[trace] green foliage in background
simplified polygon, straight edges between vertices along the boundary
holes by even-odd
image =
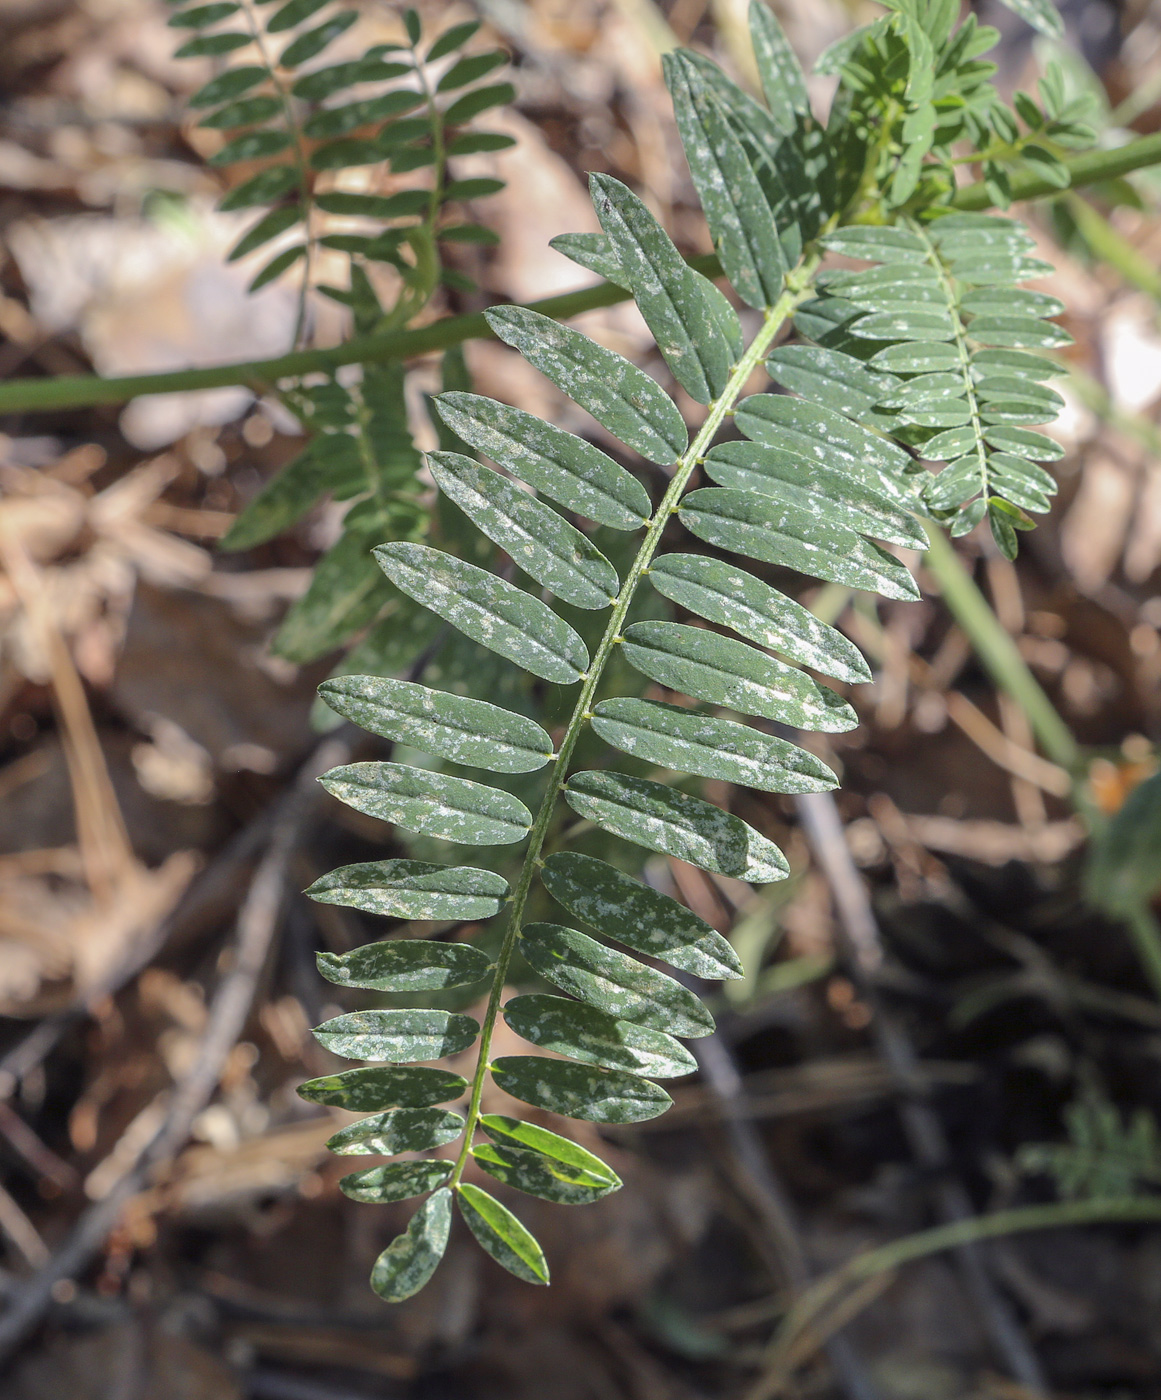
[[[304,334],[312,288],[349,308],[356,334],[374,334],[410,326],[423,314],[441,285],[469,291],[475,284],[443,261],[446,245],[494,243],[491,231],[461,215],[462,204],[498,192],[504,182],[493,178],[454,178],[456,158],[511,147],[512,137],[468,125],[515,95],[511,83],[496,80],[508,59],[502,50],[467,51],[481,25],[466,21],[427,41],[414,10],[403,13],[406,43],[378,44],[354,57],[333,63],[328,52],[359,19],[359,11],[324,0],[228,0],[195,6],[181,0],[169,24],[193,35],[178,50],[178,57],[213,56],[229,60],[190,100],[200,124],[229,137],[209,162],[219,168],[262,166],[232,186],[220,202],[221,209],[263,211],[230,252],[230,260],[275,248],[250,285],[253,291],[301,263],[301,290],[295,345]],[[429,526],[418,477],[421,461],[408,428],[402,365],[365,366],[355,377],[320,376],[280,386],[281,397],[302,422],[309,444],[243,511],[221,544],[227,550],[251,549],[291,527],[323,497],[351,502],[338,539],[318,565],[309,592],[291,609],[274,647],[286,658],[303,663],[335,650],[389,610],[390,593],[369,552],[382,539],[421,538]],[[316,274],[320,252],[347,269],[344,285],[321,282]],[[385,173],[394,187],[388,195],[365,191]],[[383,649],[371,645],[366,660],[381,662]]]

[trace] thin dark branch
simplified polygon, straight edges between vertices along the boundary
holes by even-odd
[[[951,1150],[941,1121],[925,1098],[917,1053],[901,1021],[884,1008],[875,977],[883,958],[880,931],[864,883],[851,856],[833,796],[827,792],[799,796],[795,803],[814,855],[830,889],[836,910],[840,949],[849,976],[872,1013],[869,1034],[896,1084],[903,1129],[918,1165],[933,1179],[933,1201],[941,1219],[948,1224],[970,1220],[974,1214],[967,1192],[956,1175]],[[1020,1385],[1035,1394],[1048,1394],[1041,1364],[1010,1306],[995,1286],[984,1246],[975,1243],[958,1246],[953,1255],[963,1284],[1000,1359]]]

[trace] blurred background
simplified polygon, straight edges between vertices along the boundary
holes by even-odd
[[[836,1340],[807,1339],[792,1383],[774,1377],[768,1344],[792,1290],[865,1249],[940,1221],[1059,1196],[1144,1191],[1161,1180],[1161,1011],[1125,926],[1099,910],[1067,773],[1036,751],[1025,712],[997,693],[922,567],[924,603],[855,602],[838,622],[872,659],[876,681],[852,692],[863,726],[829,740],[844,831],[805,832],[791,799],[737,793],[734,805],[788,851],[793,878],[760,892],[677,865],[670,872],[687,903],[733,940],[749,976],[709,995],[722,1027],[664,1119],[612,1134],[574,1125],[625,1177],[625,1191],[580,1210],[521,1200],[554,1273],[547,1291],[515,1282],[457,1232],[433,1284],[410,1304],[388,1309],[367,1290],[369,1266],[411,1211],[346,1201],[324,1144],[339,1120],[296,1098],[296,1085],[335,1066],[308,1028],[340,1009],[313,956],[379,936],[371,921],[296,893],[333,865],[405,852],[391,831],[314,793],[322,741],[309,722],[314,688],[334,660],[299,669],[271,653],[268,641],[337,530],[338,505],[249,554],[214,553],[235,514],[302,444],[289,414],[234,388],[0,420],[0,1335],[4,1400],[395,1400],[686,1400],[776,1393],[913,1400],[1161,1396],[1161,1233],[1124,1225],[1010,1238],[990,1249],[984,1267],[939,1255],[877,1277],[851,1300]],[[214,212],[224,186],[185,102],[212,72],[208,60],[177,62],[162,0],[2,0],[0,31],[0,377],[148,371],[280,354],[293,336],[297,289],[280,281],[247,298],[248,269],[223,262],[245,218]],[[1131,794],[1141,910],[1161,880],[1158,804],[1146,801],[1161,727],[1161,225],[1158,175],[1149,172],[1030,213],[1071,333],[1057,505],[1011,566],[971,538],[957,548],[1089,761],[1086,801],[1113,817]],[[544,296],[583,285],[586,276],[547,246],[560,231],[596,230],[584,172],[608,170],[642,193],[686,253],[707,250],[659,71],[662,50],[691,42],[746,79],[745,6],[738,0],[435,0],[420,7],[429,32],[473,16],[513,55],[517,102],[490,121],[518,144],[490,161],[508,186],[472,211],[501,241],[459,254],[480,290],[445,292],[443,311]],[[1049,43],[994,5],[1003,91],[1030,86],[1051,57],[1099,98],[1106,141],[1161,129],[1161,5],[1072,0],[1064,44]],[[557,392],[506,348],[476,341],[466,348],[475,388],[561,422]],[[850,0],[774,0],[806,69],[827,44],[878,11]],[[581,319],[587,332],[648,365],[652,345],[636,312],[620,306]],[[361,41],[399,38],[399,14],[368,2]],[[408,376],[421,445],[431,445],[419,406],[435,372],[422,362]],[[342,338],[341,314],[320,302],[315,343]]]

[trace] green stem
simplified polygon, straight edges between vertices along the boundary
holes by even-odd
[[[1147,903],[1143,902],[1122,916],[1128,929],[1133,946],[1143,969],[1153,988],[1155,994],[1161,1001],[1161,928]]]
[[[1118,178],[1140,168],[1161,163],[1161,132],[1128,142],[1120,147],[1087,152],[1064,162],[1070,174],[1070,189]],[[1032,171],[1011,172],[1010,181],[1013,201],[1022,201],[1060,193],[1060,187]],[[977,211],[989,208],[992,202],[984,183],[980,181],[958,191],[953,202],[960,210]]]
[[[1063,195],[1063,201],[1081,236],[1094,258],[1105,263],[1127,282],[1150,295],[1154,300],[1161,301],[1161,274],[1150,260],[1112,226],[1106,218],[1084,198],[1072,192]]]
[[[620,642],[622,629],[640,583],[693,474],[755,369],[761,364],[778,331],[808,295],[821,256],[813,253],[788,276],[785,291],[767,312],[759,332],[733,370],[721,396],[709,406],[704,423],[677,464],[664,495],[648,527],[640,549],[614,602],[608,623],[588,671],[562,739],[543,798],[532,826],[523,866],[513,894],[508,924],[497,960],[490,996],[484,1017],[463,1142],[449,1185],[455,1187],[461,1178],[470,1153],[488,1067],[490,1047],[508,969],[518,939],[526,903],[557,802],[567,778],[572,755],[585,724],[591,719],[592,703],[613,647]]]
[[[855,1257],[806,1291],[789,1313],[775,1345],[780,1355],[785,1355],[795,1340],[847,1289],[920,1258],[989,1239],[1040,1230],[1097,1224],[1161,1222],[1161,1196],[1143,1196],[1117,1200],[1099,1199],[1061,1202],[1014,1208],[920,1231]],[[756,1390],[748,1400],[769,1392]]]
[[[1010,634],[1005,630],[941,529],[930,521],[925,523],[930,544],[924,561],[939,584],[944,601],[994,682],[1020,706],[1047,758],[1074,774],[1080,763],[1080,750],[1071,732],[1035,678]]]
[[[0,385],[0,414],[61,410],[105,404],[119,404],[142,395],[206,389],[241,384],[262,392],[282,379],[319,372],[330,373],[343,365],[401,361],[444,350],[468,340],[494,338],[482,312],[445,318],[415,329],[390,331],[353,338],[335,347],[297,351],[267,360],[228,363],[202,368],[106,378],[92,375],[23,379]],[[610,283],[604,282],[588,288],[527,303],[528,308],[560,320],[629,300],[629,293]],[[713,255],[690,259],[691,266],[709,276],[720,276],[720,266]]]
[[[297,352],[275,359],[229,363],[205,368],[107,378],[93,375],[22,379],[0,386],[0,414],[34,412],[123,403],[137,396],[239,385],[264,390],[281,378],[319,372],[328,373],[345,364],[402,360],[448,348],[469,339],[492,338],[482,313],[444,319],[424,327],[355,338],[338,347]],[[1067,162],[1073,187],[1100,182],[1161,162],[1161,133],[1134,140],[1114,150],[1091,152]],[[557,319],[566,319],[594,309],[629,300],[629,293],[607,282],[590,288],[530,303],[532,308]],[[1013,198],[1028,199],[1061,191],[1029,171],[1012,175]],[[959,190],[954,199],[955,208],[970,210],[986,209],[991,202],[982,181]],[[716,257],[691,258],[691,265],[709,276],[721,275]]]

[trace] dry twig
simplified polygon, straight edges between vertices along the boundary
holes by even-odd
[[[171,1160],[187,1139],[194,1120],[213,1094],[229,1054],[244,1027],[278,922],[285,889],[287,868],[315,805],[318,774],[345,761],[348,749],[342,739],[330,738],[318,746],[283,799],[274,819],[270,843],[240,911],[221,980],[212,1001],[204,1035],[193,1067],[170,1096],[163,1122],[107,1194],[85,1211],[66,1240],[39,1271],[13,1295],[8,1309],[0,1318],[0,1360],[5,1360],[40,1320],[59,1281],[72,1278],[89,1264],[119,1220],[126,1203],[146,1185],[153,1173]]]

